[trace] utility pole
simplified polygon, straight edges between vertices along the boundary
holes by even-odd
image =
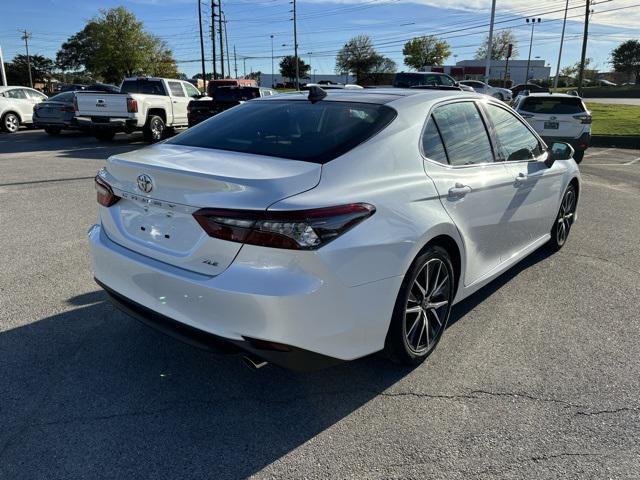
[[[541,18],[526,18],[526,22],[531,24],[532,29],[531,32],[529,51],[525,76],[525,87],[529,82],[529,75],[530,61],[532,49],[534,30],[535,24],[541,22]]]
[[[504,79],[502,83],[502,87],[505,88],[509,88],[506,83],[509,75],[508,70],[508,66],[510,57],[512,56],[513,48],[513,44],[509,43],[511,44],[508,44],[506,61],[505,64],[505,70]]]
[[[271,87],[273,88],[275,84],[274,69],[274,35],[272,34],[270,35],[271,43],[271,77],[272,83]]]
[[[561,39],[558,58],[556,73],[554,81],[553,89],[557,92],[558,84],[558,80],[560,68],[562,54],[565,31],[567,16],[569,0],[566,0],[566,4],[565,8],[563,25],[562,30]]]
[[[235,43],[233,47],[234,55],[234,65],[235,77],[237,80],[238,76],[237,59],[236,54],[236,50]]]
[[[292,0],[293,8],[292,13],[293,11],[293,23],[294,45],[294,53],[295,71],[296,77],[295,82],[296,90],[300,91],[299,90],[299,66],[298,53],[297,30],[297,11],[296,0]]]
[[[590,0],[586,0],[586,4],[585,17],[583,39],[581,57],[579,73],[578,80],[578,94],[582,97],[585,64],[586,60],[586,55],[588,36],[588,30],[590,10]]]
[[[33,88],[33,84],[31,68],[30,56],[28,46],[28,41],[31,37],[31,35],[26,29],[22,31],[24,35],[20,38],[25,41],[25,44],[27,60],[28,69],[29,81],[30,87]]]
[[[485,65],[485,82],[487,85],[489,84],[490,70],[492,55],[493,32],[494,28],[495,16],[496,0],[492,0],[491,16],[489,33],[487,45],[487,49]]]
[[[223,29],[222,16],[222,0],[218,0],[218,15],[219,41],[221,53],[220,57],[221,61],[221,74],[222,78],[225,78],[224,57],[224,51],[223,32],[222,27]]]
[[[206,92],[206,72],[205,68],[204,45],[203,38],[202,21],[201,0],[197,0],[198,4],[199,28],[200,41],[201,57],[201,63],[202,73],[203,85]]]
[[[215,10],[216,4],[215,0],[211,0],[211,30],[212,52],[212,62],[213,72],[212,79],[216,79],[217,75],[216,56],[216,50],[215,27]]]
[[[245,79],[246,77],[246,57],[243,57],[243,75]]]
[[[7,79],[4,65],[4,61],[2,52],[2,48],[0,46],[0,71],[2,78],[2,86],[8,86],[8,83]]]
[[[227,31],[227,26],[226,13],[225,15],[223,11],[224,31],[225,43],[226,47],[227,69],[229,75],[231,74],[230,59]]]

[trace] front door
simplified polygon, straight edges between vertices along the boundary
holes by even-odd
[[[173,112],[173,125],[184,125],[188,123],[187,116],[187,107],[192,98],[187,96],[180,81],[169,81],[168,83],[171,97]]]
[[[550,232],[555,216],[561,190],[562,175],[565,168],[561,162],[556,162],[550,169],[545,165],[546,153],[540,141],[522,121],[506,108],[496,103],[490,102],[483,105],[495,133],[498,155],[504,161],[511,179],[511,191],[509,204],[505,213],[505,219],[510,225],[510,244],[504,255],[505,260],[517,254],[532,243]]]
[[[465,244],[466,258],[464,285],[468,286],[481,279],[500,264],[503,253],[510,245],[510,229],[505,215],[511,200],[513,187],[512,176],[503,162],[497,162],[482,111],[475,101],[468,100],[443,104],[436,107],[432,112],[425,129],[422,140],[423,152],[426,157],[425,171],[435,184],[442,204],[457,227]]]

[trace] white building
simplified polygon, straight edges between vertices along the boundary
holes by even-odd
[[[355,83],[355,77],[348,75],[325,74],[321,73],[309,73],[309,78],[304,79],[300,78],[300,84],[310,83],[314,83],[325,80],[337,83]],[[271,87],[279,83],[285,84],[290,79],[284,78],[279,74],[272,75],[267,73],[262,73],[260,79],[260,85],[264,87]]]
[[[484,80],[486,60],[482,59],[480,60],[465,60],[457,62],[455,66],[433,66],[424,68],[427,71],[437,71],[446,73],[459,80],[466,79]],[[515,84],[525,83],[527,64],[527,59],[523,60],[509,60],[508,66],[506,60],[492,60],[490,65],[489,74],[489,79],[502,79],[506,78],[511,80]],[[530,60],[528,79],[549,79],[551,71],[551,67],[546,65],[546,61],[541,59],[534,59]],[[504,69],[508,67],[508,72]]]

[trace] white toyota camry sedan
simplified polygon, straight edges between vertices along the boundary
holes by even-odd
[[[451,307],[542,246],[561,249],[575,220],[581,185],[571,146],[562,142],[547,146],[522,118],[502,102],[478,94],[456,91],[387,89],[330,91],[314,87],[307,93],[275,96],[251,101],[227,111],[167,141],[134,152],[112,156],[95,179],[100,220],[89,231],[95,279],[119,307],[156,328],[198,345],[243,351],[255,366],[267,361],[294,369],[305,370],[354,359],[382,350],[397,363],[414,364],[430,355],[445,330]]]

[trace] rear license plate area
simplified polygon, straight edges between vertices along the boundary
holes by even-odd
[[[559,129],[559,122],[545,121],[544,124],[544,129],[556,130]]]

